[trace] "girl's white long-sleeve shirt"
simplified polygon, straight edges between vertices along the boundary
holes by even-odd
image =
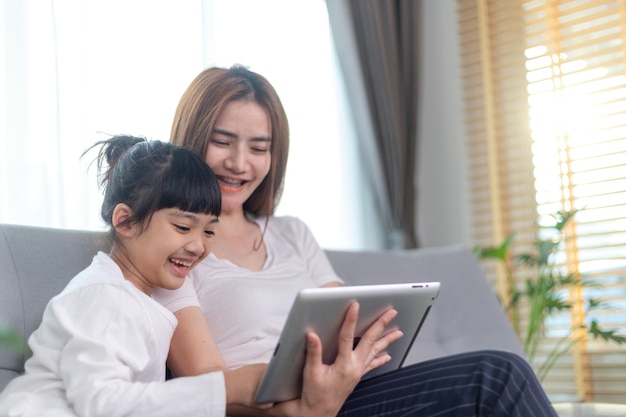
[[[226,398],[223,374],[219,372],[165,381],[165,364],[172,335],[177,323],[175,316],[125,279],[116,263],[107,254],[99,253],[94,258],[90,266],[76,276],[59,295],[55,296],[46,307],[40,327],[28,339],[33,355],[25,364],[25,374],[13,379],[0,395],[0,416],[23,417],[29,416],[134,417],[225,416]]]

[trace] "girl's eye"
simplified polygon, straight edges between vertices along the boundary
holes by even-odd
[[[215,234],[215,232],[211,230],[205,230],[205,234],[210,237],[214,236]]]
[[[269,149],[267,148],[252,148],[252,151],[255,153],[265,153],[269,151]]]
[[[188,227],[174,224],[175,228],[182,232],[187,232],[191,229]]]

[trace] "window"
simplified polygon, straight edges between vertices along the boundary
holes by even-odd
[[[3,57],[0,73],[4,80],[0,104],[0,222],[56,227],[97,229],[103,227],[98,215],[101,199],[92,170],[87,170],[91,155],[81,161],[79,157],[88,146],[113,134],[128,133],[167,141],[176,105],[185,88],[205,66],[243,64],[267,77],[278,90],[290,120],[292,143],[284,193],[277,213],[300,216],[311,228],[321,245],[330,248],[359,248],[368,245],[357,205],[360,186],[353,133],[347,107],[344,103],[342,82],[336,65],[324,0],[311,0],[295,3],[289,0],[196,0],[180,2],[144,0],[131,1],[29,0],[0,3],[0,46]]]
[[[600,297],[612,305],[614,309],[592,314],[584,311],[580,313],[585,323],[597,317],[602,325],[626,335],[626,0],[561,0],[473,1],[457,0],[464,79],[466,122],[471,177],[474,243],[483,246],[499,245],[511,232],[515,234],[513,254],[526,250],[539,235],[541,226],[549,223],[551,214],[579,209],[558,260],[563,269],[581,274],[602,288],[582,288],[569,294],[573,302],[581,304],[591,297]],[[626,402],[626,347],[589,339],[557,363],[543,383],[553,400],[578,399],[614,402]],[[544,353],[574,318],[567,315],[549,322],[543,349]],[[484,265],[501,295],[506,293],[506,281],[496,265]],[[519,283],[525,277],[515,276]]]

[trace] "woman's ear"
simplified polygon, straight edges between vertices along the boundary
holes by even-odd
[[[118,203],[114,209],[112,217],[112,223],[115,230],[117,234],[127,237],[131,237],[134,233],[134,226],[132,222],[128,222],[132,215],[132,209],[127,205],[123,203]]]

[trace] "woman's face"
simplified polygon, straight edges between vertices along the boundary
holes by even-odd
[[[222,212],[226,213],[242,209],[244,203],[259,185],[268,173],[271,165],[271,125],[268,114],[264,108],[255,102],[239,100],[229,103],[218,117],[205,154],[205,160],[217,176],[222,193]]]

